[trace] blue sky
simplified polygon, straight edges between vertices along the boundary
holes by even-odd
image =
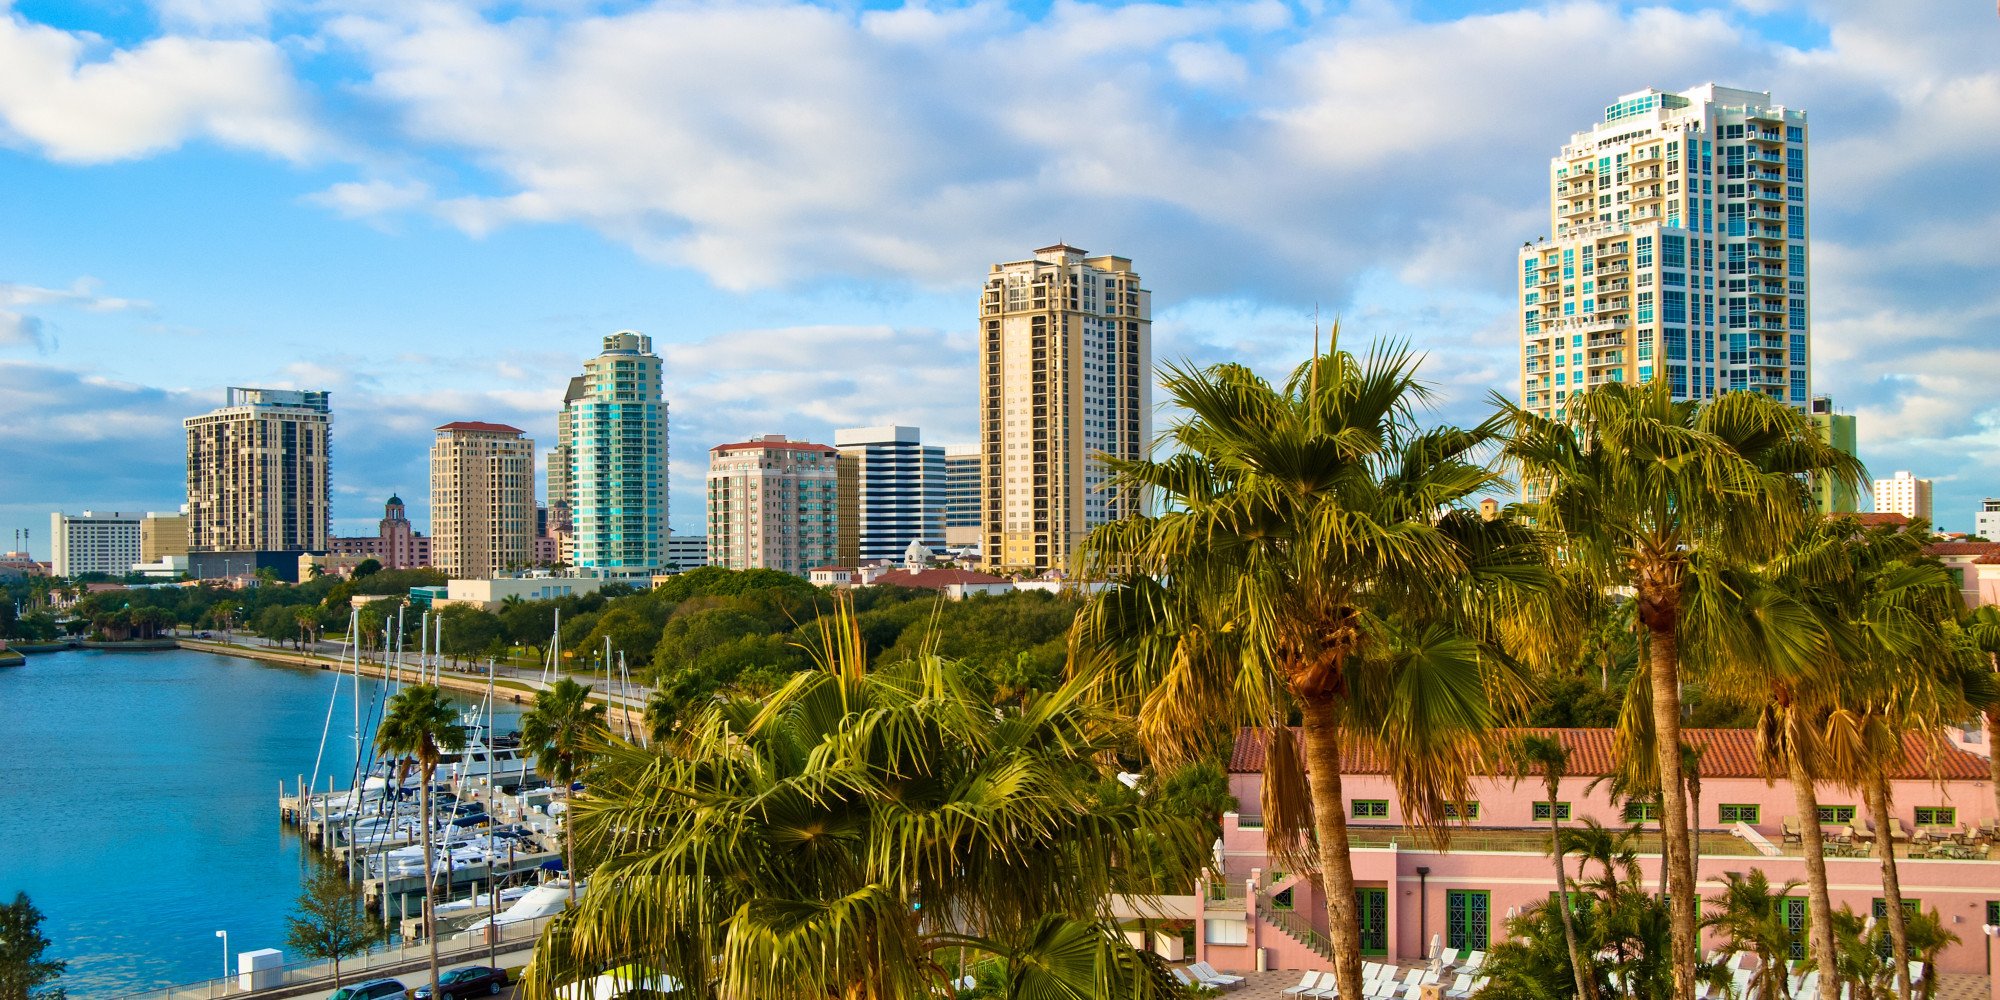
[[[1156,295],[1156,358],[1239,359],[1276,372],[1308,348],[1315,309],[1356,336],[1402,337],[1428,353],[1443,420],[1475,420],[1488,390],[1512,391],[1512,248],[1547,231],[1546,158],[1622,92],[1714,82],[1763,91],[1813,115],[1815,388],[1859,416],[1864,459],[1879,476],[1904,468],[1938,479],[1938,521],[1966,531],[1978,498],[2000,491],[2000,254],[1999,20],[1980,4],[1746,1],[1662,5],[1335,2],[814,4],[785,1],[455,3],[447,0],[0,0],[0,541],[27,526],[44,557],[50,509],[167,509],[181,502],[180,418],[214,405],[226,385],[286,385],[334,391],[336,531],[364,531],[393,490],[425,521],[424,453],[432,426],[459,418],[513,422],[549,446],[561,387],[604,332],[647,331],[668,360],[676,531],[698,531],[706,446],[760,432],[824,439],[838,425],[916,423],[934,443],[972,434],[971,301],[986,266],[1056,240],[1133,257]]]

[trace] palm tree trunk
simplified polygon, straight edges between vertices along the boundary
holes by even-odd
[[[1341,997],[1361,997],[1364,993],[1360,955],[1359,918],[1343,798],[1339,746],[1340,734],[1330,697],[1302,699],[1304,744],[1321,864],[1321,884],[1326,897],[1337,990]]]
[[[1584,965],[1571,911],[1563,864],[1564,854],[1560,837],[1560,821],[1556,813],[1556,805],[1559,795],[1559,784],[1552,781],[1547,784],[1552,838],[1551,846],[1555,864],[1557,902],[1563,925],[1566,945],[1576,984],[1579,1000],[1595,1000],[1593,979]]]
[[[420,823],[424,878],[422,917],[424,930],[428,946],[432,998],[439,997],[440,962],[434,914],[432,883],[433,861],[431,842],[431,789],[434,771],[433,765],[425,763],[420,771],[423,783],[420,792],[420,807],[422,814]]]
[[[1813,954],[1821,973],[1822,996],[1838,996],[1840,984],[1831,923],[1831,910],[1822,834],[1813,777],[1801,755],[1791,746],[1783,753],[1787,759],[1788,776],[1794,790],[1795,806],[1800,813],[1802,847],[1807,875],[1809,932]]]
[[[1901,896],[1898,870],[1893,849],[1893,841],[1889,836],[1890,800],[1886,773],[1879,770],[1868,776],[1864,790],[1870,817],[1877,830],[1877,840],[1882,866],[1882,880],[1887,921],[1894,954],[1898,995],[1902,1000],[1910,1000],[1909,966],[1910,962],[1905,913]]]
[[[1662,808],[1662,833],[1667,855],[1662,859],[1670,895],[1670,914],[1674,960],[1674,1000],[1692,1000],[1694,991],[1694,967],[1700,955],[1696,924],[1696,892],[1689,850],[1689,830],[1681,758],[1681,714],[1676,641],[1677,614],[1665,628],[1653,628],[1650,647],[1650,675],[1660,787],[1674,792],[1660,796]]]

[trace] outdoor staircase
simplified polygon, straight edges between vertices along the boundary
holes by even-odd
[[[1297,942],[1305,946],[1329,962],[1333,962],[1334,950],[1328,937],[1316,931],[1309,920],[1290,910],[1277,909],[1271,902],[1271,896],[1304,881],[1298,875],[1257,893],[1255,913],[1258,918],[1278,929]]]

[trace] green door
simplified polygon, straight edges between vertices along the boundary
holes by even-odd
[[[1783,900],[1784,906],[1784,917],[1790,937],[1789,958],[1796,961],[1805,959],[1809,935],[1807,931],[1807,914],[1808,900],[1797,898],[1787,898]]]
[[[1487,950],[1489,941],[1490,917],[1490,893],[1486,891],[1462,890],[1448,890],[1446,898],[1446,912],[1447,946],[1463,950]]]
[[[1356,888],[1356,897],[1360,928],[1360,949],[1363,955],[1385,955],[1387,951],[1387,889],[1369,888]]]

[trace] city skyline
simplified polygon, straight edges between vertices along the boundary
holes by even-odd
[[[1155,361],[1240,359],[1276,375],[1309,349],[1314,308],[1355,336],[1407,337],[1430,352],[1445,419],[1463,422],[1490,389],[1509,393],[1517,371],[1516,292],[1500,251],[1545,234],[1547,153],[1621,94],[1707,82],[1761,91],[1814,113],[1813,388],[1859,416],[1860,453],[1876,476],[1906,467],[1936,481],[1942,526],[1961,531],[2000,474],[1983,387],[1996,369],[1994,269],[1978,238],[2000,207],[1984,176],[2000,129],[1982,54],[1991,11],[1935,9],[1897,18],[1862,5],[1772,9],[1693,4],[1681,9],[1562,8],[1281,11],[1082,8],[997,14],[779,9],[808,36],[857,42],[776,81],[794,87],[845,64],[876,72],[962,60],[975,36],[1014,52],[1031,37],[1083,46],[1117,86],[1078,120],[1120,120],[1128,142],[1098,144],[1075,126],[1043,140],[1008,131],[972,151],[985,168],[935,152],[852,199],[871,245],[830,238],[812,216],[854,149],[825,149],[828,165],[780,156],[770,190],[729,195],[775,208],[767,220],[699,213],[685,197],[661,209],[686,236],[639,226],[629,199],[594,214],[536,185],[531,168],[553,153],[518,145],[534,108],[490,106],[493,133],[450,135],[426,114],[445,96],[397,89],[423,58],[413,40],[464,41],[492,26],[476,13],[457,28],[419,26],[376,13],[377,36],[340,35],[325,19],[274,6],[238,23],[200,22],[185,12],[9,11],[4,45],[45,47],[97,31],[93,70],[116,53],[150,59],[163,39],[191,39],[243,57],[216,72],[268,74],[267,106],[215,108],[198,92],[168,95],[175,113],[116,120],[78,113],[59,126],[22,119],[22,101],[0,93],[10,143],[0,160],[10,227],[0,240],[0,464],[25,471],[0,492],[0,524],[33,529],[32,547],[46,558],[48,510],[160,509],[176,497],[171,439],[182,417],[215,407],[228,384],[334,390],[341,401],[334,534],[367,533],[385,496],[400,491],[422,525],[426,428],[457,418],[510,423],[546,445],[578,342],[626,326],[656,337],[683,420],[674,437],[675,532],[698,532],[704,447],[772,427],[819,441],[839,427],[914,423],[942,443],[973,441],[974,331],[964,309],[980,267],[1058,240],[1135,255],[1157,287]],[[943,149],[956,132],[897,103],[860,147]],[[1000,68],[979,59],[964,73],[939,73],[944,119],[984,101]],[[697,130],[691,157],[646,152],[644,171],[686,194],[672,166],[711,149],[746,156],[739,137]],[[1038,207],[957,213],[949,200],[961,182],[981,191],[1022,186]],[[1462,97],[1527,92],[1532,68],[1558,51],[1570,71],[1499,113]],[[657,37],[673,18],[644,7],[607,18],[636,38]],[[544,81],[556,64],[509,50],[495,58]],[[545,37],[561,52],[585,26],[556,18]],[[1094,174],[1048,168],[1074,144]],[[637,127],[646,137],[679,133],[649,110]],[[358,57],[350,62],[311,55],[314,39]],[[1111,26],[1142,13],[1160,18],[1144,33]],[[670,97],[675,81],[646,78],[639,91]],[[828,94],[828,114],[845,114],[850,94]],[[1639,49],[1611,43],[1636,32],[1655,40]],[[79,81],[75,53],[53,63]],[[898,198],[927,211],[879,211]]]

